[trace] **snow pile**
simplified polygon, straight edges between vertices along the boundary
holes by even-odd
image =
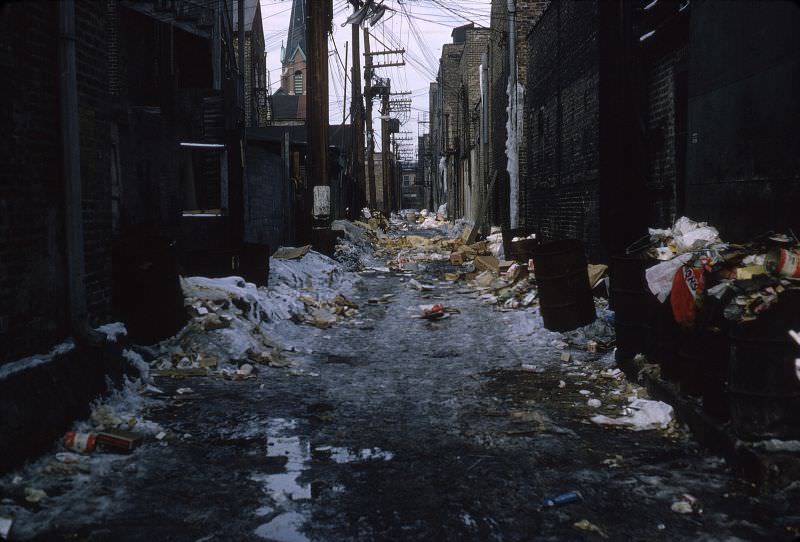
[[[342,271],[336,261],[313,250],[301,258],[292,260],[280,260],[272,259],[270,263],[269,288],[266,292],[269,298],[277,304],[284,302],[283,308],[297,307],[296,302],[304,294],[311,295],[319,301],[330,301],[340,294],[347,295],[351,293],[358,279],[354,274]]]
[[[155,367],[160,370],[230,370],[226,365],[248,360],[262,362],[266,351],[278,347],[279,341],[271,337],[274,333],[270,326],[279,322],[289,320],[299,323],[308,323],[320,328],[327,328],[343,318],[356,316],[358,308],[343,295],[352,292],[357,280],[354,274],[342,271],[336,261],[314,251],[308,251],[303,257],[292,259],[271,258],[269,288],[261,288],[236,276],[214,279],[203,277],[189,277],[181,279],[185,305],[193,318],[177,336],[159,345]]]
[[[381,265],[380,261],[374,257],[374,250],[382,233],[375,232],[368,224],[359,221],[353,222],[346,220],[335,220],[331,226],[331,230],[341,231],[345,234],[337,242],[334,258],[346,271],[360,271],[364,266],[375,265]]]

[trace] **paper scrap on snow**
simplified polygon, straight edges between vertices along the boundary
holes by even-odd
[[[281,247],[274,253],[272,257],[276,259],[282,259],[286,260],[303,258],[311,249],[311,245],[307,245],[300,247]]]
[[[623,426],[635,431],[662,429],[666,428],[673,419],[673,407],[664,402],[644,399],[634,399],[625,409],[631,413],[614,419],[604,415],[597,415],[590,418],[592,422],[603,425],[616,425]]]

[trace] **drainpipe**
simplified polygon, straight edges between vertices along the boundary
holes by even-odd
[[[77,343],[102,344],[102,335],[92,329],[89,324],[84,279],[84,242],[82,216],[82,191],[80,169],[80,149],[78,115],[75,40],[75,0],[60,0],[59,5],[59,84],[63,180],[64,184],[64,204],[68,298],[68,314],[70,330]]]
[[[509,32],[509,70],[508,93],[509,104],[508,111],[508,139],[507,146],[511,143],[515,148],[511,149],[507,148],[507,153],[511,152],[514,156],[508,161],[510,198],[509,205],[510,228],[515,228],[519,226],[519,204],[518,147],[517,138],[518,134],[517,119],[517,77],[516,30],[516,17],[515,0],[507,0]]]

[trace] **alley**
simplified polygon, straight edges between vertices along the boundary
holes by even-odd
[[[4,499],[0,511],[14,511],[16,538],[40,540],[562,540],[566,539],[705,540],[790,540],[792,489],[766,498],[731,473],[722,459],[707,455],[674,420],[666,429],[638,431],[590,423],[596,413],[617,416],[631,394],[646,398],[646,392],[614,371],[613,352],[585,352],[586,340],[604,328],[602,303],[596,323],[565,335],[544,330],[537,309],[502,312],[486,303],[466,283],[441,280],[451,264],[426,261],[414,272],[369,265],[353,277],[351,299],[361,308],[357,317],[325,329],[283,321],[270,328],[273,339],[279,338],[288,361],[284,367],[256,366],[257,377],[234,381],[216,376],[177,379],[155,376],[153,392],[113,398],[108,403],[117,415],[126,404],[138,411],[140,428],[155,434],[130,455],[96,454],[65,462],[50,453],[27,468],[3,477]],[[434,321],[419,318],[419,306],[436,302],[446,305],[448,317]],[[583,499],[560,507],[540,509],[546,498],[577,490]],[[690,514],[679,514],[670,508],[686,494],[696,499]],[[25,487],[40,487],[49,497],[33,504],[21,496]],[[412,279],[433,289],[412,288]],[[591,398],[600,399],[601,407],[588,406]]]

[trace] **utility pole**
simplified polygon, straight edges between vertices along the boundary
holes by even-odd
[[[353,130],[353,169],[355,181],[358,190],[357,203],[359,212],[367,203],[367,191],[365,171],[364,149],[365,145],[364,130],[364,115],[361,88],[360,37],[358,24],[352,24],[352,76],[351,80],[352,86],[351,119]],[[355,10],[359,9],[359,0],[350,0]]]
[[[382,142],[382,151],[381,155],[382,167],[382,180],[384,199],[384,209],[388,215],[393,209],[393,202],[391,186],[389,177],[390,173],[389,162],[390,145],[389,122],[389,95],[388,91],[384,91],[381,96],[382,100],[381,118]]]
[[[327,36],[331,22],[330,0],[306,0],[306,17],[307,39],[309,49],[308,60],[308,84],[307,89],[308,113],[306,121],[307,135],[307,167],[309,184],[313,183],[313,205],[312,210],[313,226],[318,229],[329,226],[331,214],[330,186],[328,176],[328,137],[329,115],[328,92],[328,55]]]
[[[364,94],[366,110],[365,119],[367,124],[366,129],[366,135],[368,139],[367,169],[367,173],[369,180],[369,203],[370,209],[376,209],[376,185],[374,165],[374,135],[372,121],[372,90],[371,85],[372,73],[372,69],[367,67],[368,63],[365,66],[364,84],[365,82]],[[369,33],[366,28],[363,30],[364,36],[364,41],[365,55],[370,55],[370,49]]]

